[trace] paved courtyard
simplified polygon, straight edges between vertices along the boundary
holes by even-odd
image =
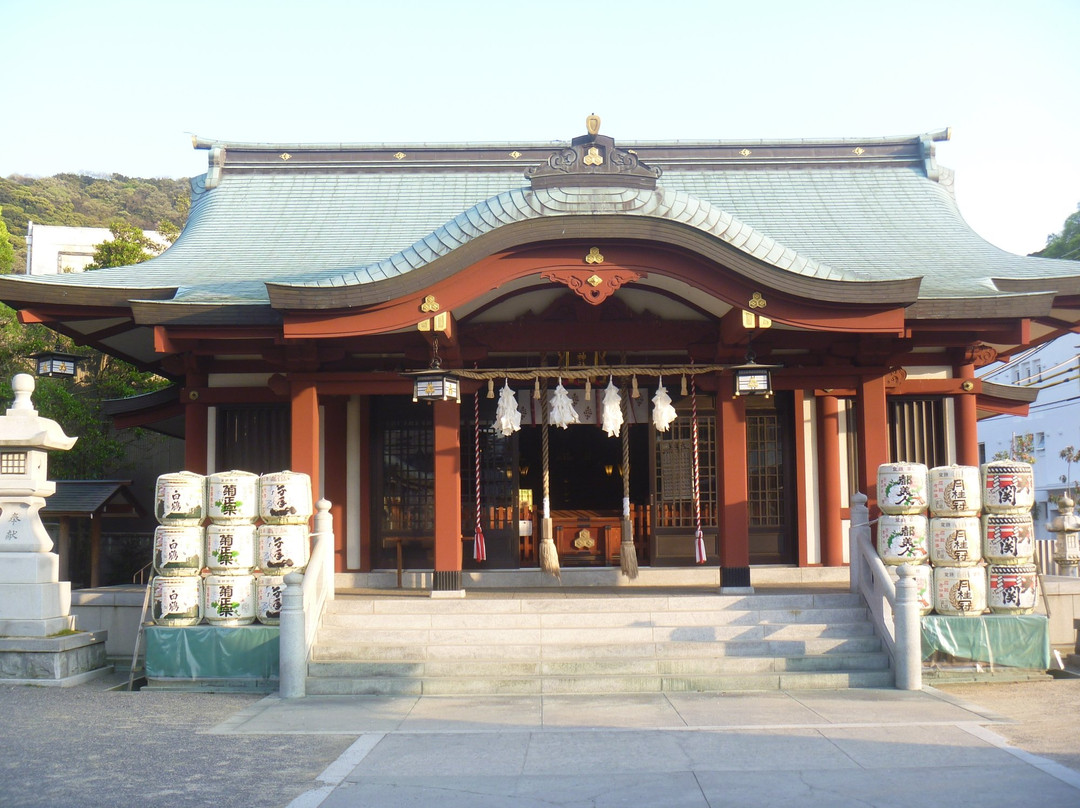
[[[960,685],[914,693],[874,690],[534,697],[317,697],[291,702],[273,696],[104,691],[93,683],[67,690],[8,686],[0,690],[0,734],[7,742],[0,763],[0,806],[16,806],[290,806],[294,808],[437,805],[442,808],[500,806],[768,806],[772,805],[883,806],[976,801],[981,806],[1014,806],[1033,799],[1053,805],[1080,805],[1080,755],[1075,728],[1080,725],[1080,680],[1001,685]]]

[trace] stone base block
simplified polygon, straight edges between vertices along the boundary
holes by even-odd
[[[59,556],[54,553],[22,552],[6,552],[0,554],[0,584],[19,583],[56,583],[59,578]]]
[[[0,619],[0,638],[47,638],[64,631],[70,631],[75,629],[75,617],[68,615],[42,619]]]
[[[0,621],[16,619],[44,619],[69,615],[71,599],[69,581],[55,583],[12,583],[0,584]]]
[[[105,649],[106,632],[82,632],[60,637],[32,638],[19,637],[11,638],[0,638],[0,683],[63,686],[78,684],[90,678],[108,673],[111,667],[107,665]]]

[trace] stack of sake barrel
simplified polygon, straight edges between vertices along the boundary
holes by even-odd
[[[911,463],[882,464],[878,470],[878,503],[882,513],[877,526],[877,546],[879,555],[885,564],[897,567],[903,564],[910,564],[914,570],[920,614],[928,614],[933,608],[932,585],[932,570],[929,562],[927,509],[928,503],[928,478],[926,465]]]
[[[945,615],[978,616],[987,610],[1005,614],[1028,613],[1034,610],[1037,585],[1031,512],[1034,491],[1031,465],[1012,461],[997,461],[981,466],[942,466],[928,470],[920,464],[896,463],[879,466],[878,499],[883,514],[878,523],[878,552],[886,564],[914,564],[922,614],[933,610]],[[925,516],[928,504],[931,518]]]
[[[188,472],[161,475],[157,481],[155,511],[159,523],[154,540],[153,618],[156,625],[195,626],[203,619],[212,625],[231,627],[247,625],[256,621],[267,624],[279,623],[284,573],[304,570],[309,556],[308,521],[313,511],[309,476],[286,471],[261,476],[239,470],[204,476]],[[211,522],[203,528],[207,516]]]

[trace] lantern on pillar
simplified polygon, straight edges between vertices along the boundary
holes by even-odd
[[[1067,574],[1071,574],[1080,564],[1080,518],[1074,512],[1074,501],[1066,494],[1059,499],[1057,505],[1059,515],[1054,518],[1045,526],[1049,532],[1056,534],[1053,556],[1054,560]]]

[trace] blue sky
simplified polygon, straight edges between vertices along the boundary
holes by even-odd
[[[952,127],[953,140],[938,146],[939,161],[955,170],[957,200],[966,219],[984,238],[1015,253],[1038,250],[1080,202],[1080,2],[1076,0],[938,0],[898,3],[777,1],[562,2],[362,2],[249,0],[0,0],[0,44],[9,93],[0,125],[0,174],[48,175],[62,171],[117,172],[134,176],[186,176],[205,172],[206,152],[191,149],[190,134],[233,141],[282,142],[506,142],[562,140],[582,133],[588,112],[602,116],[602,131],[620,140],[863,137],[912,134]]]

